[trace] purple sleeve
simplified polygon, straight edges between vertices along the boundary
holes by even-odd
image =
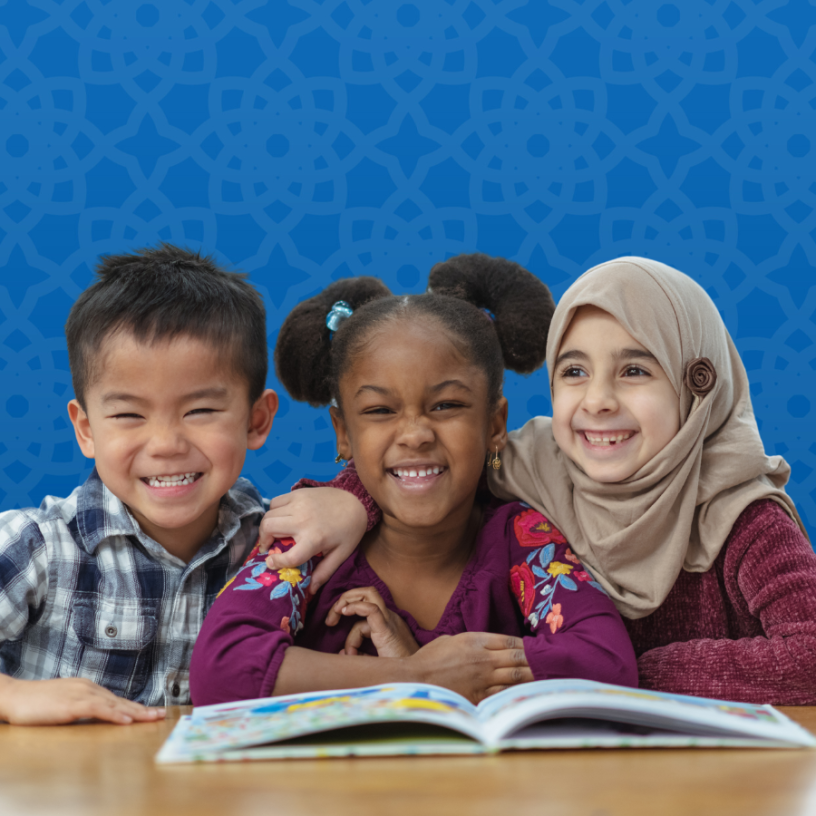
[[[783,705],[816,705],[816,555],[798,527],[775,501],[761,501],[750,505],[738,519],[725,545],[722,580],[732,609],[730,625],[734,638],[703,638],[671,643],[645,652],[639,659],[641,682],[645,687],[680,693],[749,702]],[[698,616],[706,614],[706,597],[681,598],[677,613]]]
[[[363,505],[366,511],[368,520],[366,530],[370,531],[381,521],[382,514],[380,509],[360,481],[352,459],[347,464],[331,481],[321,482],[310,479],[301,479],[291,488],[294,490],[306,487],[330,487],[344,490],[355,496]]]
[[[570,550],[564,537],[551,522],[534,509],[520,505],[519,510],[510,520],[513,530],[509,531],[511,560],[510,579],[513,593],[531,634],[524,638],[525,655],[536,680],[566,678],[579,678],[627,686],[636,686],[638,677],[635,653],[621,617],[611,600]]]
[[[270,570],[256,547],[236,576],[223,588],[205,619],[193,651],[190,669],[190,686],[193,703],[197,706],[270,696],[273,692],[277,676],[287,648],[292,644],[294,635],[303,627],[305,610],[308,603],[312,569],[318,559],[313,559],[297,568]],[[287,550],[294,542],[290,539],[277,543],[279,551]]]

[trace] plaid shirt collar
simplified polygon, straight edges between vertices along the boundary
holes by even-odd
[[[95,469],[78,491],[76,517],[79,534],[79,543],[87,553],[92,555],[100,544],[108,538],[118,536],[135,536],[148,551],[183,564],[143,532],[125,504],[106,487]],[[208,556],[221,549],[237,533],[243,519],[254,514],[263,514],[265,510],[260,497],[253,485],[247,479],[239,478],[233,488],[221,498],[216,529],[208,541],[201,549],[194,560]]]

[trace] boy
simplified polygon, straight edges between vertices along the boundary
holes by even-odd
[[[39,509],[13,510],[0,515],[0,718],[13,723],[61,723],[91,716],[117,723],[155,720],[165,714],[157,705],[189,703],[188,667],[193,643],[214,596],[244,561],[255,542],[266,506],[254,487],[239,476],[248,449],[260,449],[269,434],[278,403],[276,392],[264,388],[267,370],[265,314],[261,298],[243,276],[222,271],[208,258],[166,244],[132,254],[102,258],[97,279],[74,304],[65,327],[75,396],[67,408],[81,449],[97,466],[87,481],[65,499],[47,497]]]

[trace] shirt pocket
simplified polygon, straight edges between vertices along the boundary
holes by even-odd
[[[93,596],[86,598],[77,598],[72,607],[65,648],[58,673],[63,677],[84,677],[119,695],[135,700],[143,690],[157,661],[155,640],[158,628],[156,610],[132,599],[108,599]]]

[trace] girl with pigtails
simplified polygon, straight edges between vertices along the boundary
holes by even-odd
[[[607,594],[584,568],[562,534],[543,514],[522,502],[500,503],[483,490],[484,468],[499,468],[506,441],[507,400],[502,396],[503,367],[528,373],[541,365],[553,303],[546,286],[523,268],[505,261],[504,275],[493,277],[487,292],[468,289],[395,298],[376,278],[341,280],[293,310],[282,326],[274,355],[279,379],[295,399],[329,407],[340,457],[354,462],[358,481],[382,513],[359,546],[314,593],[318,554],[298,566],[269,567],[266,554],[255,550],[237,576],[225,587],[206,618],[191,661],[191,692],[195,705],[274,695],[402,681],[428,682],[447,687],[476,702],[508,686],[536,679],[577,677],[625,685],[636,684],[635,656],[620,616]],[[272,544],[271,558],[283,555],[295,542],[281,537]],[[490,316],[510,313],[515,318],[502,327]],[[299,491],[314,500],[323,488]]]
[[[489,487],[494,496],[525,500],[559,527],[592,577],[607,591],[622,615],[637,655],[640,686],[663,691],[750,702],[795,705],[816,705],[816,557],[794,505],[784,489],[791,469],[781,456],[766,456],[753,413],[746,371],[713,301],[697,283],[676,269],[645,258],[627,257],[604,263],[583,274],[565,293],[553,315],[546,349],[554,416],[535,418],[508,435],[501,471],[489,471]],[[322,487],[321,502],[332,503],[332,517],[319,518],[324,549],[333,559],[350,552],[364,524],[365,508],[345,491]],[[480,289],[499,271],[484,272],[490,261],[461,256],[432,269],[430,284],[435,292]],[[284,528],[299,541],[293,554],[272,554],[269,563],[279,567],[289,558],[304,559],[312,546],[304,518],[315,498],[304,491],[292,501],[296,512],[272,510],[261,529]],[[349,468],[339,485],[353,492],[358,487]],[[515,317],[496,313],[497,329]]]

